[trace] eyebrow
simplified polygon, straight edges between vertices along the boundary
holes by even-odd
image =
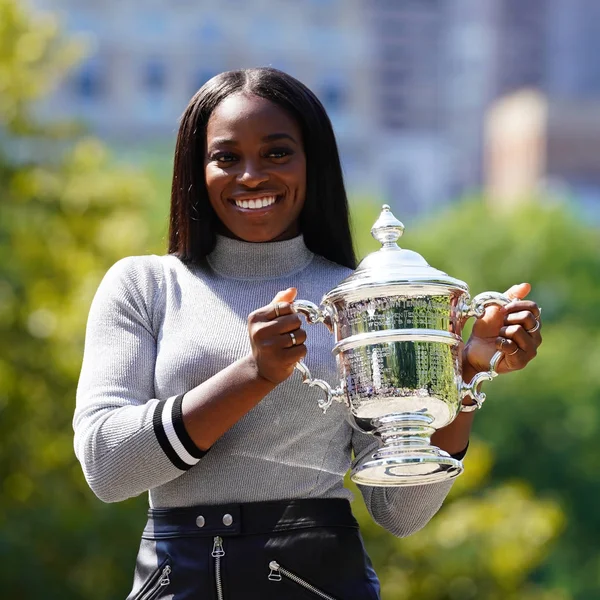
[[[275,134],[270,134],[264,137],[263,136],[263,141],[268,142],[276,141],[282,139],[287,139],[295,143],[296,143],[296,141],[294,137],[289,134],[285,133],[273,133]]]
[[[287,139],[291,141],[296,144],[298,143],[294,137],[287,133],[274,133],[263,137],[262,141],[267,143],[284,139]],[[235,145],[236,141],[231,139],[225,138],[217,138],[212,140],[211,146],[220,145]]]

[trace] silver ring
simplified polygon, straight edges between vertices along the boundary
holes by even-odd
[[[280,316],[279,305],[279,303],[275,303],[274,306],[275,313],[277,318]]]
[[[297,344],[297,343],[295,335],[291,332],[289,332],[289,334],[291,338],[292,342],[292,346],[298,345]]]
[[[519,351],[519,347],[517,347],[513,352],[507,355],[507,356],[511,356],[515,354]]]
[[[530,334],[536,331],[540,328],[540,322],[536,317],[536,324],[533,328],[526,330],[528,334],[529,333]]]

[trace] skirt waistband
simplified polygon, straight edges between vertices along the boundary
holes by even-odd
[[[227,536],[264,534],[319,527],[335,527],[358,528],[358,524],[352,513],[348,499],[298,499],[293,500],[250,503],[196,506],[180,508],[152,509],[148,510],[148,520],[142,535],[146,539],[156,540],[177,537],[201,537],[219,535]]]

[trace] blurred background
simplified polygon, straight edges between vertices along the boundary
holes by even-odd
[[[478,414],[464,475],[459,478],[443,508],[422,532],[397,540],[370,521],[358,494],[353,506],[382,583],[384,600],[596,600],[600,598],[600,448],[600,281],[600,1],[586,0],[269,0],[176,1],[0,0],[0,586],[2,597],[111,600],[128,594],[147,501],[145,496],[115,505],[102,504],[88,489],[73,454],[71,421],[89,303],[102,276],[114,261],[131,254],[165,253],[172,157],[179,116],[197,88],[218,71],[267,64],[291,73],[312,88],[327,108],[339,139],[360,257],[377,248],[368,231],[385,201],[407,227],[401,244],[423,254],[433,266],[469,283],[473,293],[531,281],[534,299],[544,308],[544,343],[536,360],[524,371],[492,382],[486,407]]]

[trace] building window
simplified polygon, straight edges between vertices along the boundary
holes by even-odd
[[[198,31],[200,41],[207,44],[210,44],[218,42],[222,40],[223,36],[220,25],[216,19],[210,16],[205,16],[201,25]]]
[[[97,62],[90,61],[82,65],[72,78],[72,87],[75,94],[79,99],[90,102],[97,100],[105,94],[106,82],[102,70]]]
[[[156,60],[151,60],[145,65],[144,80],[144,87],[146,91],[152,94],[161,94],[164,92],[166,85],[166,68],[163,62]]]
[[[327,76],[319,87],[319,97],[327,111],[334,112],[342,111],[345,107],[346,103],[346,87],[342,77],[337,74]]]
[[[343,108],[345,99],[345,94],[343,89],[338,85],[335,84],[331,85],[326,85],[322,88],[321,95],[323,103],[329,111],[338,111]]]

